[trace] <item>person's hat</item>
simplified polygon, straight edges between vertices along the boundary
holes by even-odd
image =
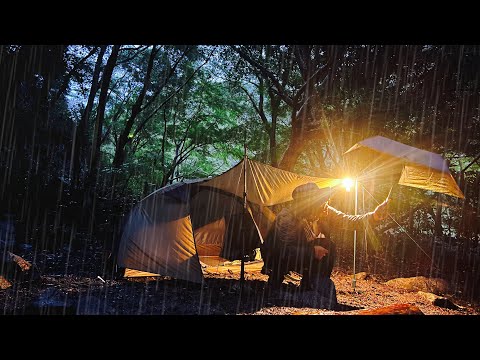
[[[329,188],[320,188],[314,183],[310,182],[310,183],[303,184],[295,188],[292,193],[292,198],[295,200],[302,200],[306,199],[317,200],[322,200],[326,201],[330,193]]]

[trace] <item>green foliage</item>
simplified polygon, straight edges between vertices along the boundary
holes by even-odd
[[[152,110],[161,105],[157,113],[145,112],[138,117],[138,124],[148,117],[152,117],[137,134],[135,126],[129,136],[132,141],[128,149],[128,156],[120,173],[131,174],[122,181],[128,181],[129,189],[138,194],[144,191],[144,184],[148,183],[148,188],[157,188],[171,181],[177,181],[187,178],[208,177],[224,171],[243,157],[243,135],[246,124],[241,120],[248,109],[239,92],[224,82],[213,81],[207,69],[200,69],[189,82],[185,81],[197,70],[199,61],[194,56],[179,64],[178,73],[151,106]],[[111,128],[109,136],[102,150],[107,155],[104,159],[106,167],[113,160],[116,137],[124,127],[129,115],[129,110],[123,112],[134,104],[140,85],[140,77],[128,80],[123,86],[126,92],[133,92],[132,96],[125,100],[119,95],[111,106],[106,122],[107,128]],[[175,88],[185,83],[182,91],[171,96]],[[157,59],[164,61],[173,61],[165,55]],[[137,59],[141,63],[147,61],[147,57]]]
[[[383,135],[405,143],[442,154],[450,161],[452,171],[467,196],[467,203],[471,212],[478,208],[478,161],[461,174],[461,170],[476,158],[480,141],[480,121],[478,115],[478,88],[475,84],[479,68],[474,66],[479,53],[475,46],[392,46],[386,45],[346,46],[255,45],[251,46],[189,46],[183,45],[125,46],[121,48],[110,86],[103,131],[101,181],[117,184],[115,191],[133,193],[139,198],[152,189],[183,179],[213,176],[228,169],[243,158],[245,140],[249,157],[267,163],[271,162],[271,140],[274,135],[276,156],[279,161],[295,137],[292,121],[303,103],[308,103],[307,121],[299,120],[305,131],[318,134],[301,143],[303,147],[292,169],[300,173],[319,176],[334,176],[345,173],[352,164],[344,163],[343,154],[351,145],[369,136]],[[95,60],[95,54],[80,65],[70,78],[66,94],[69,108],[60,100],[50,112],[60,124],[65,117],[80,118],[90,89]],[[409,206],[418,208],[413,216],[420,226],[433,229],[429,221],[434,221],[436,196],[416,189],[402,189],[398,210],[399,216],[407,214]],[[113,164],[121,133],[125,130],[137,100],[141,95],[152,50],[156,51],[150,78],[140,112],[128,132],[124,158],[115,170]],[[63,73],[68,74],[94,46],[70,46],[65,48]],[[328,76],[314,83],[308,94],[304,89],[306,71],[301,56],[319,69],[323,63],[328,65]],[[443,207],[443,216],[459,219],[462,211],[455,202]],[[98,97],[90,118],[87,142],[91,142]],[[239,53],[240,48],[270,74],[249,64]],[[52,86],[52,92],[60,88],[62,78],[58,76]],[[298,103],[296,109],[285,100],[295,98]],[[273,79],[282,82],[282,95]],[[69,169],[69,154],[64,166]],[[102,62],[109,57],[110,46]],[[261,105],[264,118],[258,113]],[[30,102],[30,113],[35,104]],[[88,160],[83,166],[88,170]]]

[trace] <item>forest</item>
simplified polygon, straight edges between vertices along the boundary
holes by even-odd
[[[0,45],[0,241],[2,272],[7,271],[6,253],[13,253],[32,263],[37,274],[26,280],[4,275],[13,285],[0,291],[3,314],[27,314],[44,291],[70,297],[63,302],[64,313],[68,313],[68,303],[90,297],[117,299],[118,308],[105,301],[96,307],[96,313],[128,314],[191,313],[241,313],[266,312],[257,300],[251,300],[253,310],[240,306],[236,295],[229,298],[232,306],[223,305],[219,288],[210,285],[208,300],[196,299],[197,286],[179,281],[159,286],[160,281],[126,280],[119,277],[116,256],[125,218],[138,201],[159,188],[190,179],[216,177],[239,163],[245,157],[293,173],[324,178],[343,178],[354,165],[343,155],[351,146],[364,139],[378,135],[441,155],[448,163],[451,172],[465,199],[400,185],[392,187],[391,219],[381,224],[368,238],[358,240],[356,269],[381,280],[418,276],[441,278],[449,283],[448,295],[464,305],[479,306],[480,287],[480,45],[470,45],[101,45]],[[338,235],[336,274],[351,274],[353,245],[350,234]],[[362,193],[358,206],[369,212],[391,187],[378,185],[372,194]],[[353,212],[352,192],[338,197],[333,205],[346,212]],[[191,299],[184,299],[178,289],[192,289]],[[176,294],[166,305],[164,290]],[[229,297],[238,285],[229,283]],[[197,304],[194,310],[186,306],[188,302]]]

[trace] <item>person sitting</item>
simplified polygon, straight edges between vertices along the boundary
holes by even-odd
[[[318,286],[320,280],[330,278],[335,263],[336,249],[335,243],[330,239],[330,233],[333,228],[344,227],[350,229],[362,229],[369,223],[376,223],[386,218],[388,214],[388,198],[376,207],[374,211],[359,215],[348,215],[336,209],[329,205],[329,189],[321,189],[314,183],[307,183],[296,187],[292,193],[293,201],[279,212],[268,234],[262,247],[262,256],[264,260],[263,272],[269,275],[268,285],[273,288],[279,288],[286,274],[290,271],[295,271],[303,275],[300,284],[300,289],[309,290]]]

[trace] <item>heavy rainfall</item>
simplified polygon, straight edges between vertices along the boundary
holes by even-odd
[[[480,315],[480,45],[111,45],[0,45],[0,312],[5,315],[349,315],[397,314]],[[308,274],[283,264],[278,286],[272,286],[274,275],[265,258],[274,241],[273,230],[286,209],[294,208],[297,191],[313,184],[329,206],[350,215],[370,214],[373,219],[362,228],[333,227],[328,233],[312,224],[316,240],[329,239],[336,248],[324,249],[333,267],[325,278],[329,286],[304,287]],[[304,195],[308,211],[332,208]]]

